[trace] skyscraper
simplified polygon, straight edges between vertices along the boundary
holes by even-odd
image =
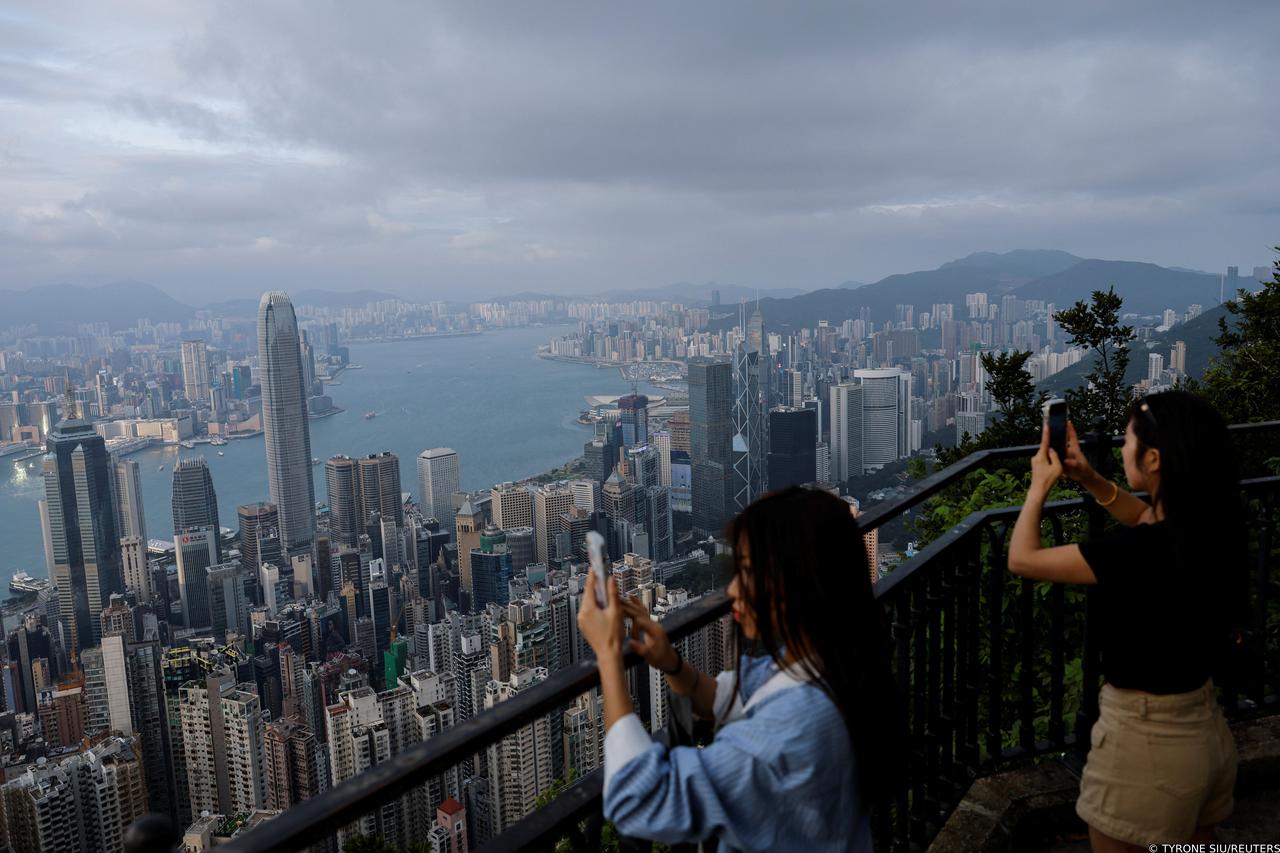
[[[119,542],[105,441],[86,420],[62,420],[49,437],[43,464],[45,504],[52,558],[49,575],[58,594],[59,620],[63,624],[69,652],[77,656],[80,650],[97,644],[100,636],[99,612],[106,606],[111,593],[124,591]]]
[[[457,453],[449,448],[432,448],[419,453],[417,464],[420,488],[420,509],[424,517],[437,519],[445,530],[453,529],[454,524],[454,513],[451,495],[461,490],[459,461]]]
[[[574,505],[573,491],[564,483],[554,483],[538,487],[534,493],[534,519],[536,558],[538,562],[547,563],[560,556],[556,549],[556,538],[560,531],[560,517]]]
[[[181,348],[181,361],[184,395],[190,403],[208,403],[210,392],[210,384],[207,357],[206,343],[200,340],[182,341]]]
[[[533,513],[533,501],[531,493],[522,485],[508,482],[494,485],[491,491],[493,516],[495,526],[501,529],[534,526]]]
[[[899,459],[909,456],[912,450],[910,426],[911,418],[911,373],[895,369],[861,369],[853,372],[863,388],[862,408],[863,472],[871,472]]]
[[[618,401],[618,406],[624,446],[628,447],[648,444],[648,416],[647,411],[648,399],[645,395],[632,394],[621,397]]]
[[[770,428],[770,446],[768,458],[768,482],[771,490],[814,482],[816,478],[816,432],[817,411],[813,409],[776,408],[769,412]]]
[[[377,512],[383,520],[394,520],[397,527],[404,527],[403,502],[401,488],[399,458],[390,452],[385,452],[371,454],[358,460],[360,491],[361,523],[366,525],[372,513]]]
[[[455,517],[457,553],[460,587],[469,602],[473,593],[473,578],[471,568],[471,551],[479,547],[481,531],[484,525],[483,513],[468,499],[458,511]]]
[[[830,387],[830,477],[832,482],[842,484],[852,477],[863,475],[863,387],[854,383],[843,383]]]
[[[257,579],[262,563],[270,563],[278,565],[282,562],[283,553],[278,534],[279,517],[275,504],[261,502],[238,506],[240,554],[247,577]]]
[[[192,814],[197,815],[203,811],[224,814],[253,811],[264,807],[267,799],[264,747],[264,728],[260,700],[252,683],[237,685],[229,670],[224,669],[210,674],[200,681],[189,681],[180,688],[180,714]]]
[[[120,537],[136,537],[144,542],[147,540],[139,463],[134,460],[115,458],[112,465],[114,506],[116,511],[117,532]]]
[[[304,384],[298,328],[292,304],[284,292],[272,291],[264,294],[259,305],[258,332],[260,381],[262,392],[262,413],[270,497],[278,509],[280,537],[284,549],[290,553],[310,547],[315,531],[315,505],[306,393]]]
[[[360,481],[356,460],[346,455],[335,455],[325,462],[325,473],[329,519],[329,530],[334,540],[343,545],[355,546],[363,530],[365,521],[361,519]]]
[[[750,350],[741,343],[736,351],[733,376],[734,398],[732,412],[733,428],[732,449],[733,479],[733,508],[736,512],[744,509],[764,492],[766,473],[766,430],[759,381],[759,352]]]
[[[541,717],[487,748],[487,759],[491,786],[493,830],[499,833],[532,811],[539,794],[548,789],[554,776],[552,770],[552,755],[554,744],[549,718]],[[544,667],[519,668],[506,679],[489,681],[485,689],[484,707],[490,708],[545,680],[549,674]]]
[[[704,535],[719,533],[728,519],[732,499],[731,486],[732,464],[732,364],[699,358],[690,361],[688,371],[690,438],[690,454],[692,461],[692,519],[694,530]]]
[[[173,467],[172,488],[172,502],[173,530],[175,534],[194,527],[212,527],[216,532],[219,528],[217,499],[207,461],[203,456],[183,458]]]
[[[214,527],[204,526],[189,528],[175,535],[175,547],[179,588],[181,599],[184,625],[189,628],[205,628],[211,625],[211,616],[208,598],[208,567],[218,564],[218,530]]]

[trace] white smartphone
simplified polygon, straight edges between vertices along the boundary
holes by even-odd
[[[602,608],[607,606],[607,598],[606,577],[604,559],[605,540],[597,531],[588,531],[586,535],[586,542],[588,546],[590,570],[595,576],[597,604]]]

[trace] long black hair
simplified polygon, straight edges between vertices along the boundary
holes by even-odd
[[[785,654],[795,658],[810,680],[831,698],[844,719],[852,744],[862,797],[870,801],[893,794],[902,773],[905,725],[889,663],[888,630],[884,610],[874,598],[864,538],[847,502],[821,490],[792,487],[768,494],[751,504],[730,523],[726,534],[738,554],[744,541],[749,549],[750,569],[744,570],[740,556],[735,557],[735,572],[744,591],[748,592],[761,647],[779,667]]]
[[[1151,499],[1160,505],[1177,546],[1178,571],[1205,574],[1205,602],[1225,637],[1245,625],[1248,611],[1247,536],[1239,486],[1239,457],[1223,418],[1205,398],[1181,390],[1151,394],[1134,402],[1130,420],[1142,455],[1150,448],[1160,451],[1160,482]]]

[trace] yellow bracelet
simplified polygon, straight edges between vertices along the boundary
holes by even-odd
[[[1118,497],[1120,491],[1118,485],[1112,481],[1113,491],[1112,496],[1106,501],[1097,501],[1099,507],[1108,507],[1115,502]]]

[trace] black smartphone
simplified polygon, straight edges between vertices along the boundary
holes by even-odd
[[[1065,462],[1068,415],[1066,400],[1059,398],[1047,400],[1044,406],[1044,416],[1049,428],[1049,445],[1055,452],[1061,462]]]

